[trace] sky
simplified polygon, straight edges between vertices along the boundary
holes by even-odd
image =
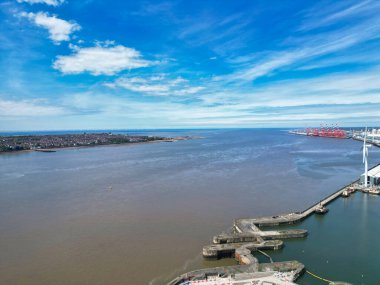
[[[192,128],[220,128],[307,127],[324,125],[355,126],[380,126],[380,1],[249,0],[217,1],[76,0],[2,0],[0,4],[0,131],[42,130]]]

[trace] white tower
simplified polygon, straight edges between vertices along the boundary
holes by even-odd
[[[368,148],[372,145],[366,144],[367,134],[367,128],[366,126],[363,145],[363,162],[365,167],[365,171],[364,176],[365,174],[364,181],[364,186],[367,187],[368,185]]]

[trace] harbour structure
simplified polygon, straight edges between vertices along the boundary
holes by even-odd
[[[304,238],[308,235],[306,230],[298,229],[283,230],[277,231],[273,230],[267,231],[262,230],[261,227],[285,224],[293,224],[301,221],[314,213],[321,206],[325,207],[329,203],[341,196],[344,191],[352,191],[360,180],[356,180],[301,212],[294,212],[280,215],[264,217],[236,219],[230,232],[220,234],[213,237],[213,244],[204,246],[202,253],[205,258],[213,258],[234,257],[240,265],[202,269],[186,273],[169,282],[168,285],[191,285],[195,284],[214,285],[256,284],[287,285],[296,285],[295,280],[304,273],[305,267],[302,263],[295,261],[274,262],[266,263],[259,263],[256,257],[254,256],[255,252],[264,253],[260,250],[277,250],[283,247],[285,243],[280,239],[297,238]]]
[[[293,130],[289,131],[290,134],[303,135],[307,136],[324,137],[331,138],[346,139],[351,138],[351,132],[345,130],[340,128],[336,125],[334,126],[322,126],[319,128],[307,128],[303,130]]]
[[[260,285],[297,285],[293,282],[301,275],[304,270],[304,265],[297,261],[265,263],[259,263],[255,257],[253,260],[253,264],[247,265],[241,265],[203,269],[192,271],[179,276],[167,284],[170,285],[241,285],[245,284]]]
[[[375,146],[380,147],[380,129],[376,129],[374,128],[370,130],[369,130],[366,128],[365,130],[353,131],[352,136],[353,139],[355,140],[364,141],[364,138],[366,138],[367,143],[371,144]]]
[[[369,191],[365,191],[360,179],[352,182],[301,212],[294,212],[286,214],[254,218],[244,218],[235,220],[232,228],[229,232],[220,234],[213,237],[213,244],[204,246],[202,253],[205,258],[210,258],[235,257],[239,264],[235,266],[220,267],[203,269],[186,273],[169,282],[168,285],[192,285],[196,284],[215,285],[255,284],[258,285],[297,285],[295,282],[297,278],[305,272],[314,277],[325,281],[331,284],[346,284],[344,283],[336,283],[320,277],[306,270],[304,265],[296,261],[273,262],[269,255],[260,250],[277,250],[285,246],[281,239],[294,238],[303,238],[307,236],[307,231],[298,229],[275,231],[263,231],[262,227],[286,224],[294,224],[299,222],[311,215],[318,212],[322,207],[327,210],[326,205],[330,203],[341,196],[348,197],[357,190],[373,194]],[[264,263],[260,264],[254,254],[254,252],[259,252],[269,257],[271,263]],[[377,180],[380,176],[380,163],[368,171],[369,176],[374,175]],[[376,190],[376,194],[379,195],[380,191]]]
[[[364,141],[365,136],[368,144],[380,147],[380,129],[376,129],[374,128],[370,130],[364,129],[366,130],[350,130],[350,131],[338,128],[339,127],[325,127],[321,126],[320,128],[311,128],[291,130],[287,132],[290,134],[317,137],[322,137],[342,139],[348,139],[352,138],[352,139],[360,141]]]
[[[378,187],[380,186],[380,165],[376,167],[375,167],[368,171],[363,173],[360,178],[360,180],[361,184],[366,185],[366,177],[368,182],[367,182],[370,186],[371,187],[375,186]]]
[[[363,151],[363,155],[364,171],[360,178],[360,183],[362,186],[360,190],[363,192],[366,192],[370,194],[380,195],[380,166],[375,167],[368,171],[368,153],[369,155],[368,148],[372,146],[371,145],[367,143],[367,127],[364,134],[364,135],[362,151]]]

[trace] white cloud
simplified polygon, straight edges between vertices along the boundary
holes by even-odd
[[[73,54],[65,56],[58,56],[53,65],[54,68],[66,74],[77,74],[85,72],[89,72],[93,75],[113,75],[123,70],[145,67],[157,64],[157,62],[150,61],[142,59],[141,53],[135,49],[126,47],[122,45],[110,46],[110,42],[106,42],[108,43],[105,45],[98,44],[97,46],[85,48],[81,48],[76,46],[71,46]]]
[[[235,109],[243,110],[259,108],[284,108],[301,107],[315,105],[338,105],[347,104],[355,106],[361,104],[380,104],[380,81],[379,68],[359,72],[327,74],[318,77],[306,79],[307,78],[275,81],[268,85],[266,84],[243,90],[238,87],[236,89],[230,88],[226,91],[221,88],[219,89],[209,87],[212,91],[201,97],[206,105],[221,104],[234,106]]]
[[[169,95],[178,96],[198,93],[205,88],[201,86],[192,86],[188,84],[188,80],[180,77],[173,79],[169,79],[163,74],[159,74],[161,75],[152,76],[146,79],[139,77],[122,77],[118,79],[111,83],[106,83],[105,85],[112,88],[120,87],[128,90],[136,92],[145,93],[149,95],[164,96],[171,96]]]
[[[201,86],[195,86],[191,87],[180,89],[175,92],[176,95],[182,95],[195,94],[205,89],[205,87]]]
[[[264,108],[251,106],[242,101],[234,104],[229,104],[213,106],[208,106],[200,104],[192,104],[188,105],[177,102],[171,102],[167,100],[156,101],[153,103],[141,101],[136,101],[129,97],[117,96],[111,96],[104,94],[93,94],[87,93],[66,96],[64,104],[69,110],[72,105],[75,109],[78,108],[84,113],[91,112],[94,110],[100,111],[95,116],[102,118],[114,118],[114,122],[126,122],[131,123],[130,127],[134,127],[142,124],[146,127],[171,127],[176,126],[181,127],[190,126],[194,127],[201,126],[217,126],[221,127],[226,126],[289,126],[289,124],[302,126],[309,125],[318,125],[322,122],[327,123],[329,122],[334,123],[339,122],[343,126],[361,125],[364,120],[371,123],[376,124],[380,117],[378,110],[379,104],[360,104],[308,106],[303,106],[292,108],[282,108],[274,107]]]
[[[149,81],[145,79],[139,78],[120,78],[114,83],[113,87],[120,87],[133,91],[138,92],[142,92],[160,94],[165,93],[169,91],[169,87],[168,85],[156,84],[149,83]],[[113,85],[108,85],[111,86]]]
[[[23,2],[31,4],[45,4],[53,6],[58,6],[62,4],[66,0],[17,0],[17,2],[21,3]]]
[[[54,15],[49,17],[49,14],[43,12],[33,13],[26,13],[24,12],[20,15],[26,17],[30,20],[33,21],[36,25],[44,28],[48,30],[50,35],[48,36],[56,43],[63,41],[70,41],[70,35],[74,32],[80,30],[80,26],[74,22],[69,22],[58,18]]]
[[[8,116],[12,117],[33,116],[37,117],[38,116],[50,116],[61,115],[65,113],[63,108],[54,106],[40,104],[40,103],[35,101],[19,100],[21,101],[4,100],[0,99],[0,117],[4,117]]]

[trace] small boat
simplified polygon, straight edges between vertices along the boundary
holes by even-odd
[[[328,208],[324,207],[321,203],[316,208],[314,212],[317,214],[325,214],[329,211]]]
[[[380,195],[380,190],[375,188],[372,188],[368,190],[368,193],[374,195]]]
[[[342,192],[341,196],[346,198],[350,196],[350,192],[349,194],[348,190],[346,190]]]
[[[355,192],[357,190],[353,187],[348,187],[347,190],[348,194],[351,194]]]

